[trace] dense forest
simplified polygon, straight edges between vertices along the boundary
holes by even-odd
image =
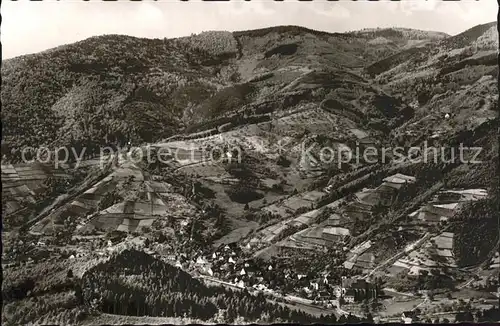
[[[498,237],[498,220],[499,209],[498,198],[489,198],[480,201],[471,203],[462,209],[452,222],[452,229],[456,235],[454,241],[454,254],[458,261],[459,266],[472,266],[484,261],[493,250],[498,247],[499,238]]]

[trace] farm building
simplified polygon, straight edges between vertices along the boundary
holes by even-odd
[[[378,291],[377,287],[373,284],[363,279],[359,279],[343,278],[342,281],[341,287],[343,295],[345,301],[350,303],[367,299],[376,298],[378,295]],[[347,299],[345,298],[352,296],[353,296],[353,299],[349,298]]]
[[[399,184],[412,183],[416,182],[416,178],[411,176],[408,176],[403,174],[397,173],[397,174],[387,177],[382,181],[386,182]]]
[[[348,290],[345,294],[343,298],[346,303],[354,303],[355,301],[355,294],[354,290]]]

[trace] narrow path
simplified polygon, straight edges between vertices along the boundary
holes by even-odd
[[[407,246],[406,246],[404,250],[396,254],[382,263],[380,264],[376,267],[368,274],[363,277],[363,279],[365,279],[369,277],[374,274],[374,273],[380,269],[382,269],[392,264],[398,260],[400,258],[418,249],[428,240],[434,235],[432,234],[427,232],[422,238]]]
[[[421,306],[429,301],[428,297],[425,297],[424,300],[425,301],[423,301],[412,309],[411,311],[415,311],[417,309]]]
[[[350,249],[356,246],[356,244],[364,242],[368,239],[375,233],[383,226],[390,225],[407,216],[411,213],[419,208],[422,203],[423,203],[431,197],[444,186],[444,183],[440,181],[435,184],[429,189],[421,195],[416,197],[414,201],[405,207],[402,212],[386,221],[376,225],[369,229],[363,233],[353,238],[350,243],[348,247]]]

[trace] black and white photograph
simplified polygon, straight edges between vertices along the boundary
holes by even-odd
[[[180,1],[6,0],[1,3],[1,44],[2,325],[148,325],[397,324],[499,323],[500,317],[499,82],[499,4],[491,0],[309,1],[287,0]]]

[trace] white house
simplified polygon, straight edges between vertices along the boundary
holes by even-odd
[[[265,291],[267,290],[267,286],[266,286],[262,284],[256,284],[252,286],[254,287],[252,288],[254,288],[260,291]]]
[[[412,323],[415,316],[415,312],[413,311],[404,311],[401,318],[404,323],[406,324],[410,324]]]
[[[339,298],[342,297],[342,288],[339,286],[337,285],[333,287],[333,292],[335,296],[335,297]]]

